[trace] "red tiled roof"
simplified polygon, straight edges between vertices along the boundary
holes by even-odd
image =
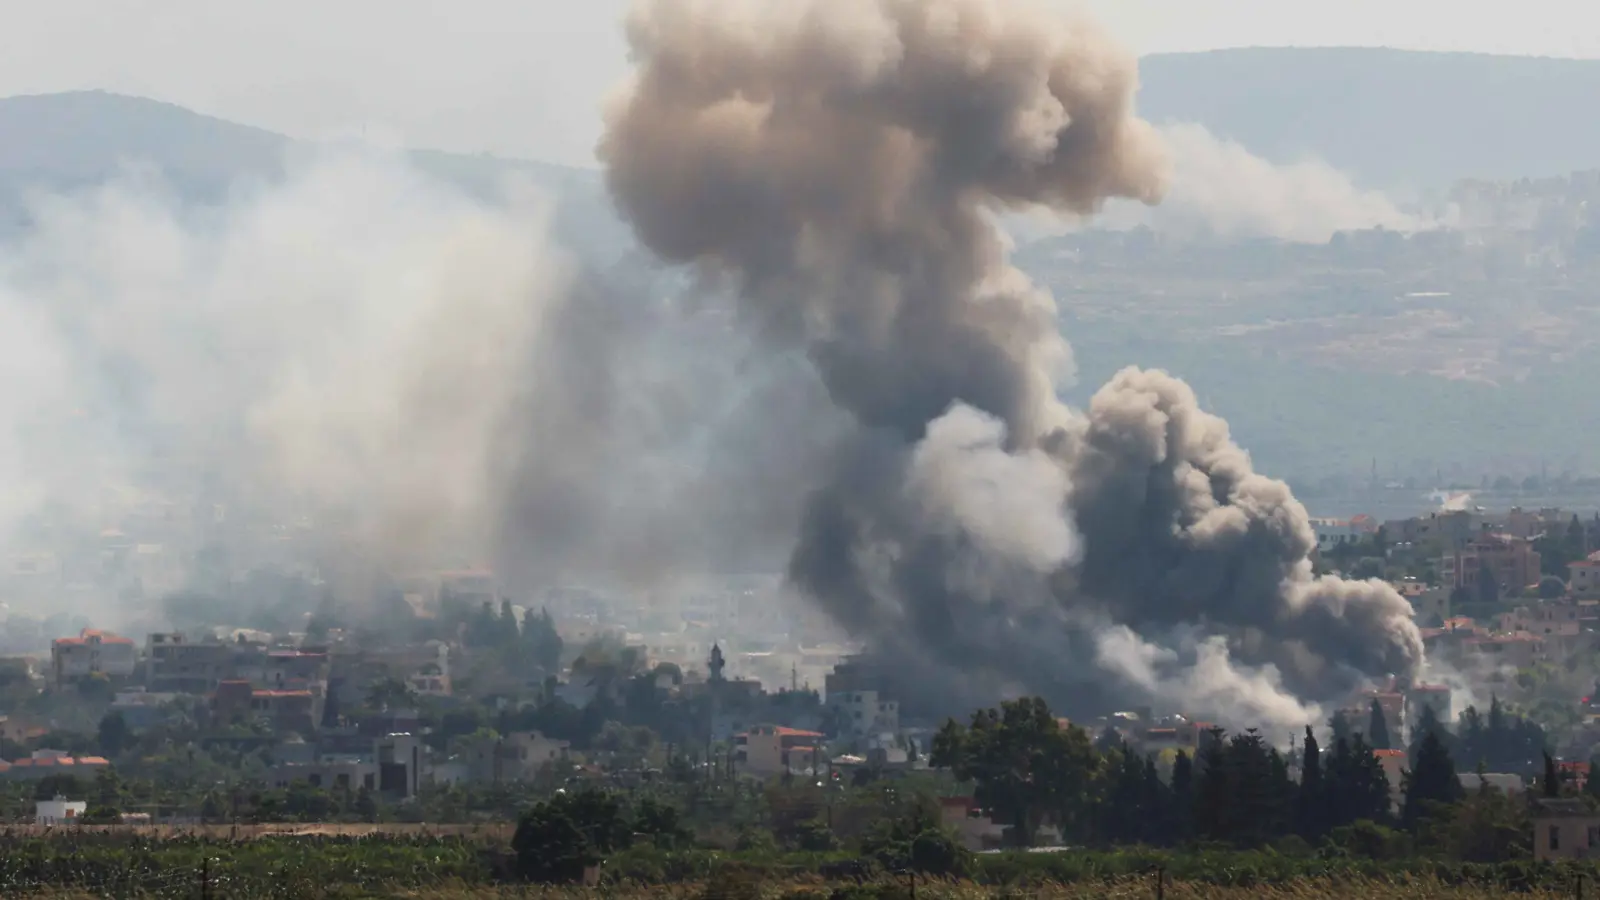
[[[1389,758],[1402,757],[1406,754],[1403,750],[1390,749],[1373,749],[1374,756],[1380,758]]]
[[[779,726],[775,730],[777,735],[783,737],[823,737],[824,735],[820,732],[810,731]]]
[[[257,698],[277,698],[300,697],[312,697],[312,692],[308,690],[252,690],[252,697]]]
[[[78,758],[68,757],[56,757],[24,758],[16,760],[9,765],[13,767],[34,768],[49,768],[82,765],[109,765],[109,761],[103,757],[87,756]]]
[[[85,644],[91,639],[98,639],[101,644],[133,645],[133,641],[129,638],[121,637],[111,633],[93,629],[83,629],[78,636],[58,638],[53,641],[54,645],[69,646]]]

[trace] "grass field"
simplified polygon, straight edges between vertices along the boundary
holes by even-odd
[[[182,827],[119,826],[71,828],[0,827],[0,897],[249,900],[348,900],[386,898],[497,900],[516,898],[675,898],[681,900],[922,900],[1149,898],[1160,900],[1274,898],[1354,898],[1440,900],[1514,896],[1532,898],[1600,897],[1600,866],[1587,862],[1553,865],[1524,860],[1495,864],[1466,864],[1420,858],[1384,861],[1231,851],[1187,853],[1130,850],[1049,855],[1003,854],[977,856],[958,869],[977,881],[954,882],[861,866],[852,855],[722,851],[703,847],[668,852],[645,843],[610,855],[601,870],[601,887],[591,889],[520,885],[507,848],[511,827],[507,824],[472,826],[382,825],[305,826],[285,825]],[[846,880],[858,874],[878,879],[865,882]]]

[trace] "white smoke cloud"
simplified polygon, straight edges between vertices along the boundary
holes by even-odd
[[[1005,451],[1005,423],[965,405],[958,405],[929,425],[927,436],[914,449],[907,478],[907,495],[919,504],[927,526],[949,538],[963,534],[981,544],[983,550],[1028,566],[1032,571],[1048,573],[1075,560],[1079,551],[1077,534],[1065,514],[1068,488],[1066,473],[1056,461],[1037,449],[1015,454]]]
[[[1231,659],[1225,640],[1219,636],[1205,636],[1178,641],[1173,648],[1152,643],[1123,625],[1101,629],[1095,637],[1098,664],[1109,673],[1119,676],[1149,695],[1175,707],[1208,715],[1222,714],[1228,726],[1291,730],[1323,720],[1321,706],[1297,700],[1284,686],[1278,670],[1270,664],[1259,667],[1241,666]]]
[[[33,206],[34,225],[19,243],[0,249],[0,332],[4,334],[1,476],[9,486],[0,529],[9,533],[44,500],[66,507],[77,526],[96,530],[116,524],[127,492],[156,480],[193,499],[206,474],[284,516],[336,511],[349,514],[358,537],[393,554],[485,554],[491,541],[503,424],[517,401],[524,356],[544,322],[565,301],[569,266],[547,241],[548,205],[527,188],[508,183],[502,206],[479,205],[382,154],[345,150],[293,167],[282,184],[243,186],[219,209],[184,208],[160,182],[133,174],[82,194],[41,198]]]
[[[1254,154],[1237,142],[1219,138],[1198,124],[1172,124],[1159,129],[1175,160],[1174,181],[1157,219],[1164,230],[1202,231],[1221,238],[1270,237],[1293,242],[1324,243],[1337,231],[1381,227],[1392,230],[1415,231],[1429,224],[1399,209],[1385,193],[1359,188],[1348,175],[1317,159],[1278,166]]]
[[[1438,505],[1438,512],[1455,512],[1468,510],[1473,498],[1472,492],[1452,492],[1439,490],[1431,493],[1428,498]]]
[[[1262,158],[1237,141],[1221,138],[1195,122],[1159,126],[1160,137],[1169,149],[1172,165],[1167,193],[1158,207],[1114,201],[1092,219],[1060,219],[1043,210],[1011,218],[1006,225],[1023,240],[1075,230],[1089,224],[1120,230],[1143,225],[1162,233],[1185,237],[1229,239],[1267,238],[1297,243],[1326,243],[1336,232],[1377,228],[1409,233],[1439,227],[1446,223],[1406,210],[1385,192],[1361,187],[1348,174],[1316,158],[1282,165]]]
[[[714,297],[686,305],[644,271],[620,266],[597,272],[563,251],[551,230],[551,203],[514,177],[484,201],[415,170],[398,153],[348,146],[290,156],[283,179],[238,184],[220,206],[189,206],[162,180],[134,172],[87,191],[35,198],[29,228],[0,256],[0,551],[77,553],[71,548],[125,522],[139,504],[168,506],[175,521],[144,537],[184,564],[205,544],[227,545],[231,574],[274,562],[319,565],[344,600],[360,601],[378,573],[489,564],[519,596],[573,577],[632,586],[745,565],[778,565],[767,545],[791,542],[808,473],[838,430],[814,373],[790,360],[749,360],[748,341],[730,332]],[[77,567],[92,587],[72,608],[113,629],[148,611],[189,572],[146,585],[139,610],[118,606],[126,576],[102,577],[93,564]]]

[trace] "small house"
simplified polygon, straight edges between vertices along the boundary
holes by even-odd
[[[1583,800],[1572,798],[1542,798],[1535,801],[1533,810],[1534,854],[1536,860],[1587,859],[1600,848],[1600,815],[1590,809]]]
[[[35,823],[41,825],[64,825],[76,823],[86,812],[86,801],[70,801],[57,794],[53,799],[36,801]]]

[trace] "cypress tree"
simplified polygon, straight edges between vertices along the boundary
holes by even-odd
[[[1368,742],[1373,749],[1384,750],[1392,749],[1390,735],[1385,715],[1378,699],[1374,698],[1371,703],[1369,724],[1367,736]]]
[[[1170,839],[1177,843],[1185,840],[1192,834],[1193,822],[1194,788],[1194,765],[1188,754],[1180,750],[1174,762],[1171,779],[1171,791],[1170,808],[1172,812],[1169,828]]]
[[[1141,840],[1153,844],[1168,842],[1172,839],[1170,825],[1172,813],[1172,800],[1170,791],[1161,778],[1154,759],[1147,756],[1144,761],[1142,806],[1144,813],[1141,824]]]
[[[1192,811],[1195,835],[1211,840],[1225,841],[1230,839],[1231,811],[1237,800],[1231,783],[1229,754],[1220,729],[1215,729],[1202,736],[1197,756],[1198,770],[1196,774]]]
[[[1340,741],[1350,741],[1352,730],[1348,718],[1343,710],[1335,712],[1330,720],[1329,725],[1335,745]]]
[[[1354,802],[1355,820],[1368,819],[1379,823],[1388,821],[1392,807],[1390,783],[1381,763],[1370,746],[1358,734],[1351,747],[1354,777],[1351,782]]]
[[[1364,819],[1382,823],[1388,819],[1391,806],[1389,784],[1380,762],[1359,734],[1352,741],[1337,740],[1323,777],[1326,801],[1323,805],[1328,817],[1325,827],[1332,828]]]
[[[1305,730],[1305,737],[1300,784],[1297,798],[1296,831],[1310,841],[1324,833],[1325,813],[1322,807],[1324,800],[1324,789],[1320,747],[1314,736],[1312,728],[1308,725]]]
[[[1454,764],[1445,746],[1436,733],[1427,732],[1419,742],[1410,771],[1406,773],[1402,814],[1404,823],[1411,828],[1428,815],[1430,804],[1450,804],[1460,799],[1463,792]]]
[[[1543,795],[1548,798],[1555,798],[1561,795],[1561,787],[1558,769],[1555,761],[1549,752],[1545,751],[1543,755],[1544,770],[1543,775]]]

